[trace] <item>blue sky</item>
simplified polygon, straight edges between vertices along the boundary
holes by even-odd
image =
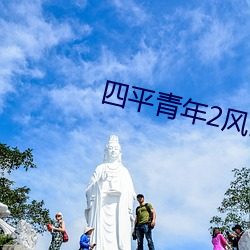
[[[123,162],[130,172],[137,193],[144,193],[147,201],[152,203],[157,214],[157,224],[153,235],[157,250],[196,249],[212,249],[211,240],[208,229],[210,218],[214,215],[232,178],[232,169],[248,166],[250,158],[249,151],[249,134],[242,136],[243,117],[249,112],[250,92],[249,72],[250,0],[226,1],[219,0],[199,1],[148,1],[122,0],[101,1],[73,0],[69,3],[61,0],[19,1],[2,1],[0,6],[0,130],[1,142],[21,149],[32,148],[38,168],[27,173],[21,170],[11,175],[17,186],[26,185],[31,188],[31,198],[43,199],[53,215],[60,210],[63,214],[71,240],[63,245],[62,249],[77,249],[80,236],[85,226],[84,211],[86,206],[85,189],[95,167],[103,161],[104,147],[111,133],[119,136],[123,152]],[[150,100],[154,106],[142,105],[141,111],[137,112],[138,104],[127,100],[124,108],[102,103],[107,79],[129,85],[128,98],[133,98],[133,86],[156,91]],[[182,97],[175,119],[170,120],[166,114],[156,116],[159,92],[176,95]],[[207,105],[200,108],[199,116],[206,120],[197,120],[192,125],[192,119],[181,115],[192,104],[182,107],[190,98],[194,102]],[[50,242],[50,233],[45,233],[38,241],[37,250],[47,249]],[[229,109],[239,110],[233,116],[238,119],[239,133],[236,124],[227,129],[234,121],[231,111],[226,128],[222,131]],[[222,114],[215,122],[218,127],[205,124],[219,113],[219,109],[212,106],[220,107]],[[244,130],[250,130],[250,122],[247,116]]]

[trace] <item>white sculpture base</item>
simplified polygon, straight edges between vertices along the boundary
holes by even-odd
[[[25,250],[34,250],[38,239],[38,237],[34,229],[32,229],[31,225],[24,220],[20,220],[17,225],[15,233],[11,236],[14,236],[15,240],[15,241],[17,244],[17,246],[23,246]]]
[[[4,234],[9,235],[10,235],[14,238],[15,244],[16,245],[7,245],[2,247],[1,249],[4,250],[34,250],[38,237],[34,229],[32,229],[31,225],[24,220],[20,220],[18,223],[16,228],[13,227],[6,223],[2,218],[8,217],[10,215],[10,211],[8,210],[8,206],[0,202],[0,227],[4,232]]]
[[[0,218],[0,228],[2,228],[4,232],[4,234],[8,235],[12,235],[14,233],[15,229],[15,228],[11,226],[4,221]]]
[[[27,249],[23,246],[19,245],[6,245],[2,247],[2,250],[25,250]]]

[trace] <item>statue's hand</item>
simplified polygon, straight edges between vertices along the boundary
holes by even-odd
[[[103,171],[101,178],[102,181],[105,181],[107,179],[108,175],[106,171]]]
[[[87,209],[90,209],[91,208],[93,204],[92,200],[90,200],[87,205]]]
[[[92,195],[90,199],[88,200],[87,201],[87,209],[90,209],[93,205],[93,203],[95,199],[95,195]]]
[[[135,218],[134,218],[132,213],[130,213],[130,221],[133,221],[131,222],[135,221]]]

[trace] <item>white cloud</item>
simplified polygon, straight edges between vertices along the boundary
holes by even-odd
[[[74,0],[74,4],[80,8],[83,9],[85,8],[87,4],[87,0]]]
[[[100,57],[97,61],[82,61],[83,70],[82,68],[84,82],[89,84],[97,82],[98,83],[104,83],[107,79],[120,81],[120,79],[124,82],[130,82],[130,79],[134,79],[133,82],[141,80],[148,84],[152,84],[154,79],[154,71],[156,66],[158,62],[158,53],[151,48],[146,46],[142,41],[141,45],[141,49],[135,53],[129,56],[124,55],[122,58],[117,57],[111,51],[104,47],[103,46],[102,51]]]
[[[154,71],[159,62],[159,57],[158,52],[153,49],[148,47],[147,47],[143,42],[141,51],[138,51],[132,58],[132,60],[128,61],[129,69],[128,74],[133,76],[135,78],[143,79],[147,84],[151,83],[152,84],[154,80]]]
[[[87,88],[82,87],[78,87],[71,85],[69,85],[64,88],[60,89],[54,89],[48,92],[48,96],[51,100],[53,107],[63,112],[63,114],[69,117],[81,117],[87,120],[89,118],[95,119],[95,115],[98,111],[103,109],[101,102],[103,93],[103,89],[93,89],[89,87]]]
[[[132,0],[126,0],[128,1],[120,0],[113,0],[113,3],[119,13],[119,16],[121,16],[125,22],[128,22],[130,26],[138,26],[143,24],[147,21],[148,17],[147,13],[144,11],[142,7],[137,4]]]
[[[237,41],[234,36],[234,30],[231,24],[223,24],[218,21],[213,21],[208,29],[200,38],[197,43],[198,49],[198,51],[201,57],[200,59],[205,63],[209,63],[215,60],[216,61],[220,61],[222,58],[233,55],[233,48],[235,45]]]
[[[212,4],[211,9],[215,9],[214,11],[210,11],[201,4],[200,7],[189,9],[177,8],[173,14],[165,16],[165,22],[158,23],[161,29],[158,33],[163,40],[160,42],[164,48],[168,51],[184,66],[188,65],[192,60],[197,59],[204,64],[211,65],[216,64],[226,58],[230,58],[235,56],[235,50],[245,34],[243,35],[237,27],[239,28],[237,21],[223,16],[217,11]]]
[[[30,4],[25,3],[27,2],[22,2],[14,6],[10,6],[8,10],[12,12],[12,19],[8,20],[1,19],[2,35],[2,40],[3,38],[2,46],[16,46],[22,51],[25,56],[35,58],[39,58],[43,53],[45,48],[49,48],[57,44],[61,41],[71,38],[73,35],[70,27],[66,24],[61,24],[53,23],[53,20],[48,21],[42,16],[42,12],[41,5],[36,3]],[[18,18],[18,22],[16,22],[15,18]]]
[[[42,15],[42,10],[39,2],[28,3],[24,1],[15,4],[11,3],[4,5],[2,11],[11,14],[8,18],[0,18],[1,31],[0,36],[1,41],[0,50],[0,65],[1,69],[0,74],[0,80],[1,84],[0,95],[3,97],[5,93],[15,90],[14,83],[11,81],[15,74],[24,75],[30,74],[33,77],[40,78],[44,76],[44,72],[35,66],[30,68],[29,60],[34,60],[33,63],[44,55],[46,49],[50,48],[58,44],[60,42],[72,38],[73,34],[69,25],[53,23],[53,20],[47,21]],[[4,104],[2,103],[0,107]]]
[[[200,9],[195,9],[186,13],[186,17],[187,15],[190,19],[191,23],[190,22],[191,31],[194,33],[198,32],[198,34],[211,19],[211,16],[205,14],[202,9],[198,8]]]

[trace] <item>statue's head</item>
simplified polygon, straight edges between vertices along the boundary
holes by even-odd
[[[8,206],[0,202],[0,218],[4,218],[9,216],[10,215],[10,211],[8,210]]]
[[[121,156],[122,152],[120,143],[119,142],[119,138],[115,135],[111,135],[109,139],[109,141],[106,145],[104,152],[104,162],[115,162],[113,161],[118,160],[120,163],[121,161]]]

